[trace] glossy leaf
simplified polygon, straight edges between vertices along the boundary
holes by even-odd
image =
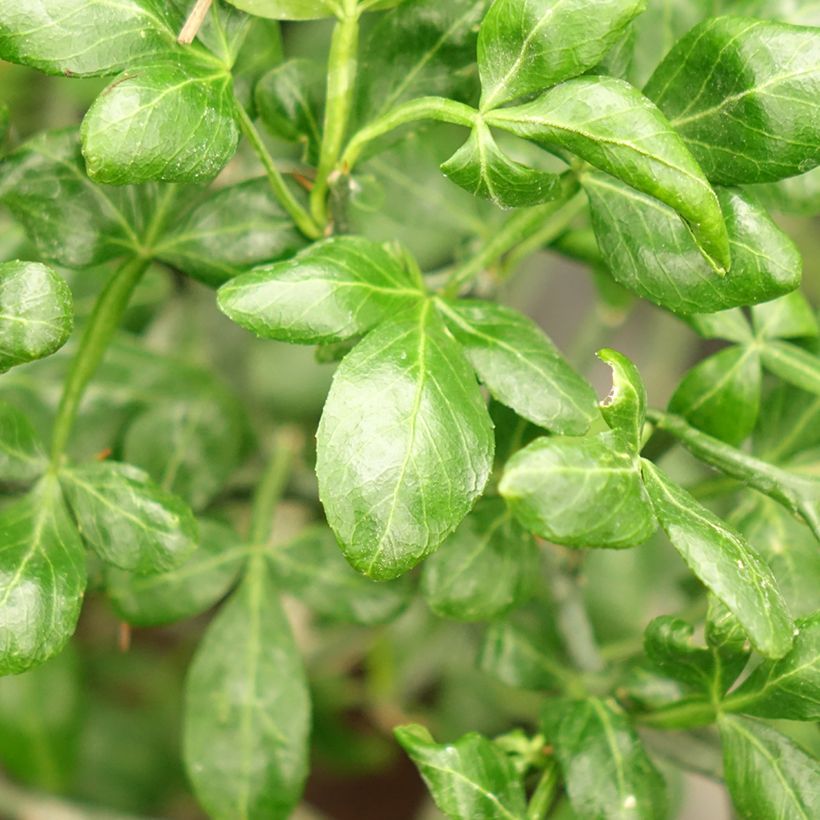
[[[272,194],[267,179],[259,178],[210,191],[187,212],[178,216],[155,247],[156,258],[211,286],[218,286],[255,266],[288,258],[305,246],[304,239]]]
[[[736,809],[742,816],[764,820],[809,820],[820,812],[820,792],[817,788],[817,762],[792,741],[759,721],[735,716],[721,718],[720,727],[726,783]]]
[[[374,330],[345,358],[336,372],[318,431],[317,470],[320,494],[327,518],[352,566],[378,580],[398,577],[431,553],[459,524],[483,490],[492,465],[493,441],[491,421],[474,377],[457,344],[448,335],[439,316],[427,304]]]
[[[694,630],[692,626],[681,619],[670,616],[660,616],[651,621],[644,634],[644,647],[647,657],[666,675],[681,681],[697,689],[711,693],[716,676],[719,672],[713,655],[708,649],[696,646],[692,641]]]
[[[288,20],[307,20],[333,16],[330,5],[324,0],[227,0],[234,6],[251,14],[273,19]]]
[[[321,138],[321,129],[324,86],[324,74],[317,63],[306,59],[299,58],[289,60],[271,69],[260,79],[255,88],[254,97],[258,114],[262,122],[273,135],[291,142],[301,142],[304,146],[304,158],[312,164],[317,164]]]
[[[437,744],[423,726],[411,724],[394,729],[396,738],[418,768],[439,809],[454,820],[473,820],[482,816],[508,820],[520,820],[525,814],[526,807],[523,784],[510,759],[499,747],[477,733],[470,733],[451,744]]]
[[[704,631],[707,645],[713,652],[719,677],[715,690],[722,695],[730,688],[747,666],[751,653],[751,645],[742,626],[735,616],[713,595],[709,595],[706,622]]]
[[[747,438],[755,426],[760,408],[762,374],[759,355],[756,347],[731,346],[702,361],[686,373],[669,401],[669,410],[684,417],[695,427],[715,437],[734,445],[738,445]]]
[[[639,545],[652,535],[657,525],[641,482],[640,470],[625,438],[618,432],[613,431],[588,438],[542,437],[514,455],[507,464],[499,489],[518,520],[529,530],[556,543],[572,546],[621,548]]]
[[[631,727],[627,717],[615,703],[594,698],[581,701],[555,700],[546,703],[542,712],[542,726],[546,737],[553,746],[562,771],[570,801],[574,810],[580,817],[661,820],[667,816],[667,801],[664,781],[648,757],[637,735]]]
[[[51,268],[35,262],[10,261],[0,264],[0,373],[12,367],[50,355],[65,344],[73,328],[73,302],[71,293],[65,281]]]
[[[106,561],[120,568],[143,573],[163,571],[179,566],[195,548],[198,535],[196,523],[190,510],[182,501],[159,487],[141,470],[126,464],[102,462],[61,471],[60,480],[83,539]]]
[[[608,267],[618,282],[641,296],[673,311],[686,314],[718,311],[769,300],[790,292],[799,286],[802,270],[800,255],[791,240],[778,228],[765,211],[746,194],[734,189],[716,189],[728,230],[732,263],[725,276],[719,277],[703,257],[687,226],[673,210],[660,202],[599,174],[589,174],[584,177],[584,187],[590,199],[592,222],[599,247]]]
[[[682,318],[701,336],[708,339],[723,339],[735,342],[742,345],[751,344],[755,339],[749,322],[741,308],[732,308],[712,313],[693,314]]]
[[[46,471],[48,462],[40,440],[28,418],[17,408],[5,401],[0,401],[0,482],[25,482],[33,480]]]
[[[792,643],[792,623],[788,610],[769,568],[739,534],[701,505],[688,493],[676,485],[651,462],[643,460],[644,481],[658,520],[672,543],[695,574],[738,619],[755,648],[765,657],[780,658],[788,652]]]
[[[288,817],[298,801],[306,778],[310,708],[304,669],[287,620],[278,601],[276,590],[262,560],[251,563],[244,581],[209,626],[193,660],[186,683],[183,738],[183,758],[195,792],[210,816],[217,818],[253,818],[277,820]]]
[[[239,463],[242,452],[243,425],[241,411],[235,402],[222,396],[190,400],[158,402],[139,417],[128,429],[123,443],[123,456],[127,462],[145,470],[165,490],[179,496],[195,510],[202,509],[224,485]]]
[[[747,499],[747,503],[739,506],[730,520],[747,539],[757,547],[771,568],[792,613],[796,616],[808,615],[817,608],[817,590],[820,583],[820,554],[814,534],[798,519],[774,501],[755,493]]]
[[[497,499],[483,499],[457,529],[423,565],[421,591],[431,610],[441,617],[467,621],[490,620],[500,616],[530,596],[539,565],[539,553],[532,537],[512,517],[502,500]]]
[[[52,476],[47,476],[25,497],[0,510],[0,675],[17,674],[41,663],[60,652],[76,628],[86,584],[85,551],[63,501],[58,483]]]
[[[817,354],[809,352],[790,343],[777,341],[768,341],[761,351],[761,358],[766,369],[785,381],[807,391],[820,395],[820,358]]]
[[[595,393],[587,382],[575,372],[552,342],[532,320],[514,310],[495,303],[473,300],[461,300],[454,302],[437,301],[437,305],[452,333],[480,378],[496,399],[512,408],[521,416],[546,429],[565,434],[583,434],[597,416]]]
[[[73,76],[94,76],[112,74],[132,64],[133,60],[145,60],[161,55],[173,47],[176,37],[175,15],[168,13],[167,4],[158,0],[43,0],[22,3],[17,0],[0,0],[0,58],[33,67],[50,74]]]
[[[336,237],[312,245],[289,261],[258,269],[232,280],[220,289],[218,299],[219,308],[231,319],[259,336],[306,344],[336,342],[361,334],[402,309],[420,300],[423,294],[409,278],[397,260],[382,247],[361,237]]]
[[[277,584],[281,589],[297,597],[318,615],[331,621],[367,625],[387,623],[395,619],[408,605],[412,596],[412,587],[407,579],[384,582],[375,582],[365,578],[350,567],[341,554],[336,538],[326,526],[316,525],[285,544],[274,546],[269,555],[270,568]]]
[[[600,411],[610,428],[621,432],[635,454],[639,452],[646,412],[647,400],[646,389],[643,380],[634,364],[625,356],[611,349],[602,349],[595,354],[612,369],[612,387],[610,392],[600,404]]]
[[[645,88],[646,94],[667,115],[711,180],[723,184],[773,181],[807,172],[820,163],[820,34],[814,29],[736,17],[719,17],[707,20],[681,39],[658,67]]]
[[[792,338],[813,337],[818,335],[818,323],[811,306],[800,291],[796,291],[773,301],[753,306],[751,312],[753,325],[757,336],[763,338]]]
[[[415,0],[404,3],[376,23],[362,43],[358,86],[356,93],[356,121],[362,123],[376,119],[407,100],[426,95],[435,95],[473,103],[479,94],[475,65],[477,27],[490,0]]]
[[[123,189],[97,185],[88,179],[76,132],[72,129],[42,133],[20,147],[6,158],[0,170],[0,200],[23,226],[42,258],[69,267],[79,268],[99,263],[135,250],[140,244],[139,234],[145,216],[154,211],[153,186]]]
[[[200,537],[196,548],[182,564],[169,571],[144,575],[109,567],[105,570],[105,583],[106,591],[116,613],[123,621],[138,626],[154,626],[171,623],[193,617],[205,611],[221,599],[234,583],[248,551],[237,536],[226,526],[210,521],[199,521]]]
[[[622,36],[625,28],[633,18],[645,9],[645,0],[564,0],[496,0],[482,21],[478,42],[478,62],[482,86],[481,107],[485,110],[554,85],[584,73],[597,64]]]
[[[229,74],[213,64],[184,55],[132,69],[116,80],[99,96],[86,115],[81,128],[84,155],[89,176],[97,182],[121,185],[157,180],[167,182],[199,182],[212,180],[235,153],[239,135]]]
[[[812,216],[820,213],[820,166],[806,173],[772,183],[763,183],[747,186],[754,194],[768,209],[786,214],[792,214],[800,216]]]
[[[761,717],[811,721],[820,720],[820,612],[796,622],[794,647],[786,656],[776,661],[766,661],[759,665],[732,695],[727,705],[729,709]]]
[[[476,196],[489,200],[501,208],[515,208],[535,205],[556,198],[560,193],[560,179],[558,175],[523,165],[507,157],[497,145],[489,128],[480,121],[473,129],[467,142],[441,166],[442,172],[453,182]]]
[[[565,148],[600,169],[617,177],[632,187],[662,201],[680,213],[687,221],[700,246],[718,270],[730,267],[730,253],[726,228],[717,197],[687,148],[659,110],[642,94],[624,81],[603,77],[584,77],[568,81],[546,92],[532,102],[486,114],[487,122],[543,144]]]

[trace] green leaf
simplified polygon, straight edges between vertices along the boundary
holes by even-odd
[[[816,353],[812,353],[787,342],[773,341],[767,341],[761,350],[761,358],[765,368],[783,380],[804,390],[820,395],[820,358]]]
[[[559,175],[523,165],[507,157],[496,143],[490,130],[483,122],[479,122],[473,129],[467,142],[449,159],[441,165],[442,172],[453,182],[476,196],[487,199],[500,208],[515,208],[535,205],[557,198],[561,189]]]
[[[17,674],[43,662],[60,652],[76,628],[86,584],[85,551],[61,496],[59,485],[52,476],[46,476],[23,498],[3,508],[0,514],[0,675]]]
[[[644,481],[657,518],[670,540],[694,573],[735,616],[742,625],[755,648],[765,657],[780,658],[791,648],[793,626],[788,610],[769,568],[739,534],[701,505],[687,492],[675,484],[651,462],[642,459]]]
[[[600,406],[600,411],[610,428],[620,432],[629,444],[633,452],[638,453],[641,448],[642,432],[646,414],[647,398],[646,389],[642,378],[637,368],[626,356],[612,349],[603,349],[596,352],[598,357],[612,369],[612,389]]]
[[[71,333],[73,326],[73,302],[71,293],[65,281],[52,269],[42,264],[17,260],[0,264],[0,373],[12,367],[50,355],[64,345]]]
[[[732,308],[712,313],[694,314],[682,317],[698,334],[707,339],[723,339],[735,342],[741,345],[751,344],[754,340],[754,336],[748,320],[741,308]]]
[[[488,110],[509,101],[549,87],[584,73],[597,64],[621,37],[630,21],[645,9],[646,0],[508,0],[496,0],[482,21],[478,41],[478,63],[482,86],[481,110]]]
[[[820,444],[820,398],[814,395],[785,384],[779,384],[766,395],[766,412],[762,415],[755,434],[755,451],[758,456],[772,463],[781,463],[802,452]]]
[[[186,683],[183,738],[183,759],[195,792],[210,816],[217,818],[266,818],[278,820],[288,817],[299,800],[307,772],[310,713],[309,695],[302,662],[264,561],[252,561],[243,582],[209,626],[193,660]]]
[[[24,783],[49,791],[67,790],[70,785],[80,738],[80,722],[83,693],[78,658],[69,646],[52,660],[21,675],[11,675],[0,679],[0,759],[7,772]]]
[[[0,0],[0,58],[33,67],[47,73],[70,76],[97,76],[115,73],[139,60],[149,59],[161,55],[173,47],[176,39],[176,16],[168,12],[166,3],[156,0],[40,0],[36,3]]]
[[[806,173],[772,183],[764,183],[746,186],[768,209],[785,214],[804,216],[812,216],[820,213],[820,166]]]
[[[421,591],[431,610],[441,617],[467,621],[491,620],[502,615],[531,596],[539,565],[539,554],[533,539],[512,517],[501,499],[482,499],[472,513],[467,516],[459,527],[423,565]]]
[[[764,209],[746,194],[734,189],[716,189],[728,230],[732,263],[725,276],[719,277],[703,257],[688,227],[672,209],[657,201],[599,174],[585,174],[583,183],[590,200],[593,227],[604,260],[617,281],[637,294],[673,311],[685,314],[718,311],[769,300],[787,293],[799,287],[802,269],[801,257],[793,242],[776,226]]]
[[[490,0],[415,0],[404,3],[373,26],[362,46],[355,110],[357,122],[361,124],[376,119],[404,101],[426,95],[434,95],[471,103],[477,98],[478,84],[475,62],[477,28]]]
[[[195,510],[202,509],[225,484],[240,462],[244,431],[239,404],[225,396],[184,400],[158,402],[140,415],[128,429],[123,444],[123,456],[125,461],[145,470],[164,490],[179,496]]]
[[[325,75],[316,62],[307,59],[297,58],[286,61],[267,72],[256,85],[254,95],[258,115],[271,134],[290,142],[301,142],[304,146],[304,159],[312,165],[317,164],[322,137],[321,130]]]
[[[511,820],[519,820],[525,816],[526,808],[523,784],[510,759],[499,747],[477,733],[470,733],[451,744],[436,744],[427,729],[417,724],[411,724],[395,728],[395,737],[418,768],[439,809],[454,820],[473,820],[484,817]]]
[[[397,259],[380,246],[361,237],[344,236],[333,238],[311,245],[290,261],[264,267],[238,277],[220,288],[218,299],[219,307],[229,318],[259,336],[297,343],[312,344],[342,341],[365,332],[402,309],[422,299],[423,293],[409,278]]]
[[[816,29],[737,17],[719,17],[706,20],[681,39],[660,64],[646,86],[646,94],[667,115],[711,180],[723,184],[774,181],[810,171],[820,160],[820,34]]]
[[[621,548],[639,545],[652,535],[657,525],[641,482],[640,469],[628,442],[619,432],[612,431],[585,438],[541,437],[514,455],[507,465],[498,489],[520,522],[529,530],[556,543],[569,546]]]
[[[806,26],[820,26],[820,6],[812,0],[731,0],[727,10],[735,14],[758,17],[765,19]]]
[[[817,762],[789,739],[759,721],[735,716],[723,716],[720,721],[720,731],[723,753],[725,780],[735,807],[742,816],[763,820],[810,820],[820,813],[820,792],[817,788]]]
[[[590,698],[582,701],[553,700],[546,703],[542,712],[542,724],[546,738],[553,746],[562,771],[570,801],[575,812],[585,818],[664,820],[667,816],[667,800],[664,780],[652,764],[626,716],[614,702]]]
[[[407,578],[386,582],[375,582],[365,578],[350,567],[343,557],[335,537],[326,526],[316,525],[285,544],[274,546],[269,555],[271,570],[278,586],[301,600],[317,614],[332,621],[368,625],[372,625],[391,622],[406,608],[412,598],[412,587]]]
[[[478,655],[478,666],[482,671],[509,686],[536,691],[550,691],[573,683],[572,673],[567,672],[568,665],[558,638],[554,633],[554,623],[548,622],[552,613],[546,612],[536,624],[522,622],[517,612],[512,619],[497,620],[489,625],[484,635]]]
[[[179,567],[165,572],[143,575],[106,566],[105,577],[106,591],[116,613],[123,621],[138,626],[155,626],[171,623],[193,617],[207,610],[221,599],[234,583],[248,551],[231,529],[221,524],[204,520],[199,522],[200,537],[196,548]]]
[[[320,493],[327,519],[339,539],[346,557],[356,569],[378,579],[391,579],[404,573],[433,551],[458,526],[484,488],[492,465],[493,449],[492,425],[477,383],[457,344],[449,337],[439,316],[426,301],[421,307],[373,330],[343,361],[335,375],[318,431],[317,470]]]
[[[774,501],[758,494],[748,494],[747,503],[738,506],[730,521],[749,541],[756,546],[769,565],[794,616],[804,616],[817,609],[817,590],[820,585],[820,554],[814,534],[798,519]]]
[[[208,192],[187,211],[174,220],[173,226],[167,229],[153,251],[157,258],[210,286],[218,286],[255,266],[288,258],[306,245],[304,239],[272,194],[267,179],[258,178]]]
[[[330,4],[322,0],[226,0],[236,7],[251,14],[272,19],[289,20],[307,20],[333,16]]]
[[[708,647],[712,650],[719,676],[715,690],[718,694],[724,694],[732,685],[747,666],[751,652],[751,645],[741,624],[731,612],[716,598],[710,594],[708,600],[707,618],[704,631]]]
[[[647,657],[666,675],[711,694],[717,672],[714,655],[707,649],[694,645],[692,639],[694,631],[693,627],[682,619],[671,616],[660,616],[650,622],[644,634],[644,647]]]
[[[160,488],[141,470],[126,464],[102,462],[60,471],[61,483],[83,539],[106,561],[120,568],[145,573],[167,570],[180,565],[196,546],[198,534],[195,520],[190,510],[181,500]]]
[[[439,300],[435,304],[441,312],[451,332],[481,379],[496,399],[512,408],[521,416],[544,428],[564,434],[583,434],[597,417],[596,396],[589,384],[574,371],[551,341],[533,321],[514,310],[495,303],[473,300],[446,302]]]
[[[93,184],[87,177],[76,131],[71,129],[41,133],[6,157],[0,170],[0,200],[21,224],[43,258],[68,267],[84,268],[139,249],[141,244],[140,235],[146,218],[155,211],[154,186],[121,189]]]
[[[779,338],[794,338],[813,337],[818,335],[818,323],[811,306],[801,292],[795,291],[785,296],[767,303],[753,306],[751,312],[753,325],[757,336],[764,339]]]
[[[736,446],[748,437],[755,426],[760,408],[762,374],[758,349],[754,346],[730,346],[705,359],[687,372],[670,399],[668,411],[682,415],[691,425],[715,437]]]
[[[726,704],[727,709],[767,718],[813,721],[820,720],[820,611],[796,623],[794,647],[786,656],[776,661],[765,661],[757,667],[738,689],[734,691]]]
[[[84,155],[89,176],[97,182],[121,185],[157,180],[167,182],[200,182],[212,180],[236,152],[239,135],[229,73],[210,62],[200,61],[187,52],[172,60],[160,61],[128,70],[104,90],[86,114],[81,129]]]
[[[727,269],[730,263],[730,253],[726,227],[717,197],[691,154],[660,111],[636,89],[621,80],[605,77],[583,77],[568,81],[546,92],[532,102],[488,113],[485,118],[487,122],[545,145],[565,148],[600,169],[617,177],[638,190],[660,200],[681,214],[704,251],[718,270]]]
[[[0,482],[30,482],[46,471],[48,462],[40,440],[28,418],[14,406],[5,401],[0,401]]]

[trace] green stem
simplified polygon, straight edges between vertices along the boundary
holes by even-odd
[[[251,145],[264,167],[272,190],[276,198],[292,219],[301,232],[309,239],[318,239],[321,235],[321,231],[311,217],[294,196],[276,165],[253,122],[244,107],[237,100],[236,107],[241,131]]]
[[[820,483],[795,475],[745,453],[692,427],[682,417],[651,409],[647,413],[647,418],[660,429],[672,435],[686,447],[694,456],[724,473],[756,489],[772,498],[794,514],[802,517],[820,540],[820,505],[818,489]]]
[[[296,435],[290,430],[286,429],[279,432],[275,438],[273,454],[257,487],[252,506],[249,533],[249,542],[253,547],[260,548],[266,545],[270,538],[272,532],[276,509],[288,482],[292,465],[298,446]]]
[[[530,798],[527,808],[527,820],[545,820],[556,796],[559,780],[558,767],[556,762],[552,757],[547,763],[541,775],[535,790]]]
[[[51,448],[51,463],[54,468],[58,468],[70,436],[80,402],[87,386],[98,366],[127,306],[132,293],[149,265],[149,260],[141,256],[126,261],[115,273],[97,300],[65,383],[54,427]]]
[[[346,147],[340,163],[345,171],[352,170],[365,147],[374,140],[408,123],[421,120],[439,121],[473,128],[479,113],[469,106],[449,99],[431,96],[418,98],[397,106],[356,132]]]
[[[717,717],[717,712],[713,703],[700,700],[675,703],[644,714],[637,714],[633,717],[643,725],[659,728],[674,729],[692,728],[713,723]]]
[[[443,295],[450,297],[456,296],[462,288],[480,273],[498,260],[505,254],[537,232],[545,237],[546,219],[550,223],[552,231],[557,235],[564,231],[571,220],[576,216],[579,207],[576,196],[580,199],[577,180],[571,175],[565,175],[562,195],[557,199],[542,205],[517,211],[501,226],[484,246],[480,252],[455,268],[450,275],[443,289]]]
[[[325,114],[321,149],[315,182],[311,194],[311,211],[313,218],[318,225],[323,226],[327,223],[327,194],[330,175],[337,165],[347,131],[355,87],[358,63],[359,18],[356,3],[345,0],[345,16],[337,21],[333,33],[328,61],[328,71]]]

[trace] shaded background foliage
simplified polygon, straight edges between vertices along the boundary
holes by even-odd
[[[142,282],[126,315],[126,326],[89,390],[70,448],[85,457],[106,451],[142,467],[215,520],[243,527],[249,514],[249,499],[276,424],[303,430],[303,443],[288,496],[277,519],[275,539],[284,544],[320,515],[314,475],[312,437],[336,364],[318,361],[312,349],[252,338],[218,312],[211,289],[157,265]],[[119,617],[129,613],[126,593],[111,604],[101,593],[103,568],[94,566],[78,632],[67,651],[35,671],[0,681],[0,756],[6,775],[0,784],[0,812],[12,816],[36,807],[50,817],[45,791],[100,809],[100,816],[201,817],[180,765],[180,699],[184,676],[209,614],[168,626],[125,627]],[[454,738],[475,729],[491,736],[532,721],[541,699],[517,686],[520,669],[500,675],[482,626],[437,618],[418,596],[399,620],[374,629],[331,623],[312,600],[293,594],[286,607],[308,668],[314,711],[312,771],[300,817],[436,817],[414,770],[391,737],[392,726],[410,720],[433,726],[436,738]],[[610,371],[592,356],[602,344],[624,352],[637,364],[656,407],[666,403],[689,368],[732,343],[700,337],[683,322],[622,290],[601,267],[568,261],[567,254],[543,251],[530,256],[499,290],[499,298],[535,319],[604,396],[610,385]],[[449,126],[436,125],[414,132],[362,166],[347,194],[351,228],[381,242],[398,240],[413,252],[425,271],[442,267],[496,230],[503,213],[453,186],[437,170],[464,138]],[[652,541],[628,552],[591,551],[577,568],[569,551],[557,548],[547,554],[547,565],[578,582],[602,656],[617,662],[641,652],[643,628],[653,616],[672,611],[703,615],[701,590],[660,535]],[[75,125],[108,81],[56,78],[0,63],[0,97],[10,105],[14,144],[43,129]],[[712,9],[708,2],[671,3],[659,0],[636,23],[634,78],[645,81],[666,47]],[[52,358],[1,377],[0,395],[22,406],[40,429],[47,429],[73,343]],[[729,519],[766,530],[748,493],[724,498],[706,470],[677,450],[666,461]],[[797,243],[804,261],[803,292],[814,305],[820,298],[820,221],[776,211],[776,220]],[[725,808],[723,794],[664,765],[681,817],[719,817]],[[689,755],[688,767],[714,773],[716,749],[706,732],[700,749],[692,736],[677,749],[664,734],[647,729],[646,740],[656,759]],[[331,26],[317,22],[282,25],[283,50],[289,57],[325,54]],[[74,294],[77,326],[81,326],[111,269],[105,263],[97,268],[63,272]],[[174,443],[174,424],[191,416],[214,434],[195,437],[202,447],[169,474],[165,453]],[[38,258],[16,222],[4,211],[0,216],[0,259]],[[245,146],[216,181],[219,188],[257,175],[257,162]],[[796,600],[816,600],[816,568],[779,578]],[[782,401],[786,414],[797,400],[762,374],[764,402],[770,410]],[[377,72],[367,74],[355,117],[363,118],[380,97]],[[820,748],[813,726],[784,722],[778,727],[817,752]],[[271,138],[276,156],[290,157],[292,171],[300,171],[303,147]],[[754,436],[765,452],[776,453],[782,429],[768,443],[765,413]],[[544,641],[538,613],[522,612],[522,634],[533,627]],[[564,594],[557,581],[540,603],[549,607]],[[202,399],[200,408],[182,400],[186,388]],[[476,88],[476,77],[465,71],[465,89]],[[799,533],[792,539],[796,556],[804,540]],[[588,246],[568,249],[583,259]],[[511,637],[495,634],[498,646]]]

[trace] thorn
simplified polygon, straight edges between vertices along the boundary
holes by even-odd
[[[198,0],[190,13],[177,38],[177,42],[183,45],[190,45],[196,37],[206,17],[213,0]]]
[[[125,653],[129,651],[131,643],[131,636],[132,632],[129,624],[125,622],[119,622],[118,639],[118,645],[120,653]]]

